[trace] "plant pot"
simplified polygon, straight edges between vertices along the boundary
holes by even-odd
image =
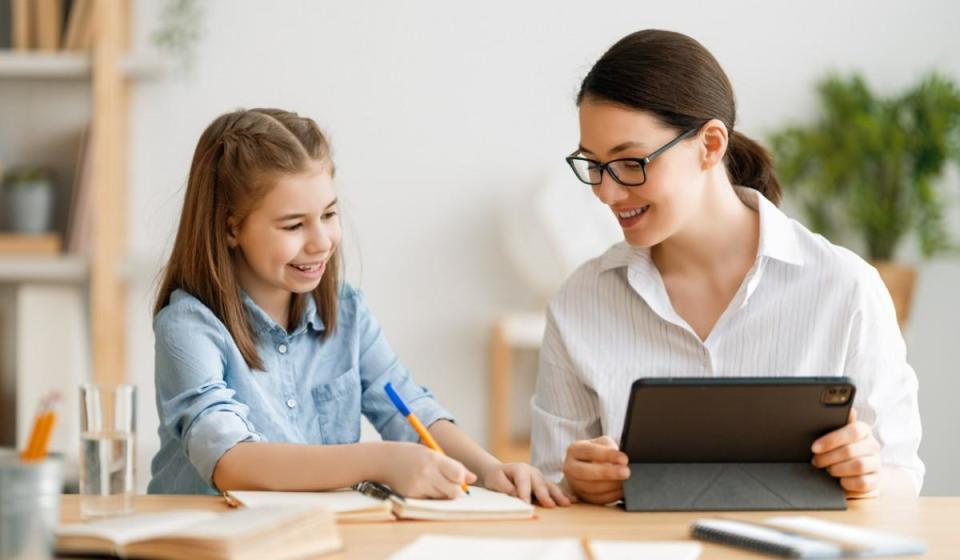
[[[887,261],[873,261],[873,265],[878,271],[891,296],[896,310],[896,315],[902,331],[905,327],[909,318],[917,273],[916,268],[912,266],[902,265]]]
[[[16,232],[27,233],[41,233],[51,230],[54,198],[53,185],[48,181],[43,179],[27,181],[7,184],[4,189],[4,214],[6,229]]]

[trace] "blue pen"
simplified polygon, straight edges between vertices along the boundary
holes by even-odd
[[[437,443],[415,414],[409,408],[390,383],[385,384],[385,391],[392,402],[398,410],[407,420],[418,434],[423,442],[433,450],[445,456],[446,455],[442,448]],[[461,488],[467,494],[469,494],[468,485],[464,483]]]

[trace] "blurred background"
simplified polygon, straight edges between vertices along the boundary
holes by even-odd
[[[240,107],[281,107],[313,118],[331,135],[344,223],[346,277],[365,293],[391,344],[420,383],[431,388],[469,433],[505,458],[526,455],[527,404],[534,380],[543,309],[551,293],[574,267],[621,237],[613,220],[566,168],[563,159],[579,142],[574,94],[593,62],[622,35],[648,27],[679,31],[698,39],[724,67],[737,92],[739,130],[775,148],[789,179],[786,212],[872,260],[907,267],[906,280],[888,280],[911,303],[901,318],[911,363],[919,375],[927,495],[960,495],[960,367],[960,183],[955,83],[960,80],[960,4],[950,1],[813,1],[800,4],[738,0],[726,2],[438,2],[189,0],[0,0],[0,160],[5,172],[0,243],[0,445],[23,443],[38,400],[50,387],[63,390],[62,418],[52,446],[75,458],[78,438],[76,386],[85,380],[131,382],[138,386],[138,483],[146,487],[150,459],[159,445],[153,387],[152,305],[158,274],[172,245],[192,152],[202,130],[216,115]],[[902,180],[883,186],[887,212],[873,223],[872,169],[899,162]],[[817,151],[818,139],[833,137],[841,148]],[[877,232],[893,230],[896,239],[877,241]]]

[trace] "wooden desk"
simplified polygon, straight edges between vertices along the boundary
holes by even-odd
[[[594,539],[647,540],[684,540],[688,538],[688,528],[693,520],[708,515],[703,513],[628,513],[612,508],[584,505],[576,505],[569,508],[550,510],[538,509],[539,519],[519,522],[485,522],[475,523],[410,521],[370,524],[343,524],[339,527],[347,549],[341,554],[325,557],[332,559],[383,559],[424,533],[440,533],[481,537],[538,538],[588,536]],[[889,499],[851,501],[846,512],[817,512],[812,515],[825,519],[889,530],[926,539],[929,551],[925,559],[944,559],[960,557],[960,496],[900,501]],[[137,511],[158,511],[181,508],[228,510],[221,498],[206,496],[137,496],[136,504]],[[760,556],[726,547],[704,543],[703,559],[752,558]],[[61,517],[64,522],[79,521],[79,501],[77,495],[64,495],[61,506]],[[759,520],[774,514],[770,512],[728,513],[726,517]]]

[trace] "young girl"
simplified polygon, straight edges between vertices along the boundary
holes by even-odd
[[[630,385],[638,377],[696,376],[850,376],[858,388],[850,424],[812,443],[813,465],[827,469],[846,490],[863,494],[878,490],[918,493],[925,469],[917,454],[921,432],[917,401],[917,378],[908,364],[891,300],[876,271],[857,256],[812,233],[776,208],[781,193],[767,151],[735,129],[735,104],[730,82],[714,58],[697,41],[677,33],[647,29],[622,38],[597,61],[582,83],[578,98],[581,144],[568,161],[576,175],[615,216],[626,239],[576,271],[550,305],[533,408],[533,459],[550,478],[563,481],[576,496],[589,502],[606,503],[622,498],[622,481],[628,477],[627,458],[618,448]]]
[[[453,416],[436,402],[431,393],[415,384],[390,347],[360,293],[338,280],[340,231],[333,165],[327,140],[312,120],[277,109],[238,110],[217,118],[201,136],[193,158],[179,229],[155,307],[157,405],[160,418],[161,448],[152,463],[151,493],[211,493],[233,489],[320,490],[346,487],[366,479],[384,482],[407,497],[454,498],[464,483],[475,483],[549,507],[570,502],[556,486],[527,464],[502,464],[451,423]],[[389,381],[449,455],[445,456],[417,443],[417,436],[383,391]],[[359,443],[361,413],[368,418],[386,441]]]

